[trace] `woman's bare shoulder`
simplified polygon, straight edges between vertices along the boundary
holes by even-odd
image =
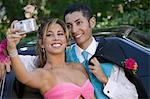
[[[49,74],[50,76],[51,73],[48,69],[44,68],[37,68],[33,70],[32,71],[32,72],[38,74],[36,75],[42,76],[46,74]]]

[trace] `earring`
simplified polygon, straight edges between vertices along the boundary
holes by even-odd
[[[46,61],[46,55],[45,50],[46,49],[42,48],[43,56],[43,57]]]

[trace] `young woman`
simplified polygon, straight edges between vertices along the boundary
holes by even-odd
[[[65,49],[67,45],[68,39],[68,31],[66,26],[64,22],[59,19],[55,18],[48,20],[45,24],[41,26],[38,33],[38,50],[38,55],[39,53],[38,62],[38,66],[39,68],[32,70],[34,71],[29,72],[26,70],[19,57],[18,57],[16,45],[17,41],[17,39],[21,37],[20,35],[14,34],[16,30],[12,29],[10,29],[10,34],[9,32],[7,36],[8,42],[8,48],[7,48],[11,59],[12,65],[13,68],[16,74],[17,79],[24,84],[29,86],[35,88],[39,89],[44,98],[49,99],[91,99],[95,98],[94,94],[94,90],[92,85],[89,80],[87,75],[82,65],[78,63],[66,63],[65,60]]]

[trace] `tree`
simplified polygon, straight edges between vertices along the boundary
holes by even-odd
[[[20,19],[25,19],[24,15],[24,11],[23,9],[26,5],[31,4],[36,6],[38,10],[37,11],[37,21],[39,25],[43,19],[51,17],[57,17],[63,19],[63,14],[65,10],[68,5],[75,2],[79,2],[84,3],[88,5],[92,8],[93,12],[97,19],[97,24],[96,28],[102,28],[115,26],[120,25],[131,25],[136,27],[147,32],[150,32],[150,10],[149,6],[150,4],[149,0],[1,0],[0,3],[0,35],[2,35],[2,33],[6,33],[7,30],[10,25],[11,22],[15,19],[22,20]]]

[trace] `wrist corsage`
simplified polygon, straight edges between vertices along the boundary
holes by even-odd
[[[138,68],[137,61],[136,63],[135,59],[131,58],[126,59],[123,63],[125,68],[132,71],[134,75],[135,74],[136,74]]]
[[[0,62],[5,63],[3,62],[8,62],[10,59],[8,55],[7,54],[6,47],[7,49],[7,40],[5,39],[1,41],[0,44]]]

